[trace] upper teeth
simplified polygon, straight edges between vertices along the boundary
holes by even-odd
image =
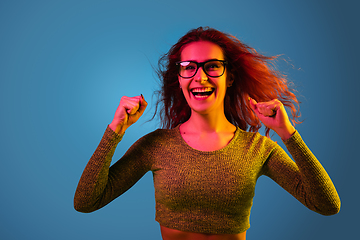
[[[193,92],[205,92],[212,91],[212,88],[208,87],[209,88],[197,88],[190,90]]]

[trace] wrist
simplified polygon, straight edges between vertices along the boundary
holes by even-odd
[[[109,127],[116,133],[120,135],[125,133],[126,127],[125,129],[124,124],[119,123],[115,123],[113,122],[109,124]]]
[[[282,141],[286,141],[287,140],[295,133],[296,129],[291,125],[283,129],[281,129],[275,132],[281,137]]]

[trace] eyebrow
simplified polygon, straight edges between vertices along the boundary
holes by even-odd
[[[195,62],[200,63],[210,61],[216,60],[225,61],[225,58],[224,60],[215,58],[211,59],[210,59],[200,62],[193,60],[182,60],[179,62]]]

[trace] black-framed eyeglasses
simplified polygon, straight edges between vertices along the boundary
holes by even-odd
[[[204,62],[186,61],[182,61],[175,63],[178,67],[178,73],[180,77],[185,78],[191,78],[195,76],[199,68],[202,67],[206,75],[210,77],[219,77],[223,75],[225,71],[225,65],[228,63],[224,60],[221,60],[213,59]]]

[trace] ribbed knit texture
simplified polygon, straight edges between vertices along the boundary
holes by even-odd
[[[223,149],[207,152],[197,150],[190,147],[182,138],[178,127],[170,130],[159,129],[139,139],[126,153],[123,157],[109,168],[113,154],[118,143],[123,138],[115,133],[108,127],[98,147],[94,153],[84,171],[75,194],[74,206],[77,210],[83,212],[89,212],[97,210],[107,204],[130,188],[148,171],[153,171],[154,180],[156,207],[156,220],[163,226],[174,229],[185,231],[216,234],[232,234],[244,232],[250,227],[249,218],[252,205],[256,182],[259,176],[266,175],[271,178],[310,209],[325,215],[336,214],[340,208],[340,200],[334,186],[326,172],[302,140],[298,132],[284,143],[296,162],[290,158],[281,147],[269,139],[257,133],[249,133],[238,128],[231,142]]]

